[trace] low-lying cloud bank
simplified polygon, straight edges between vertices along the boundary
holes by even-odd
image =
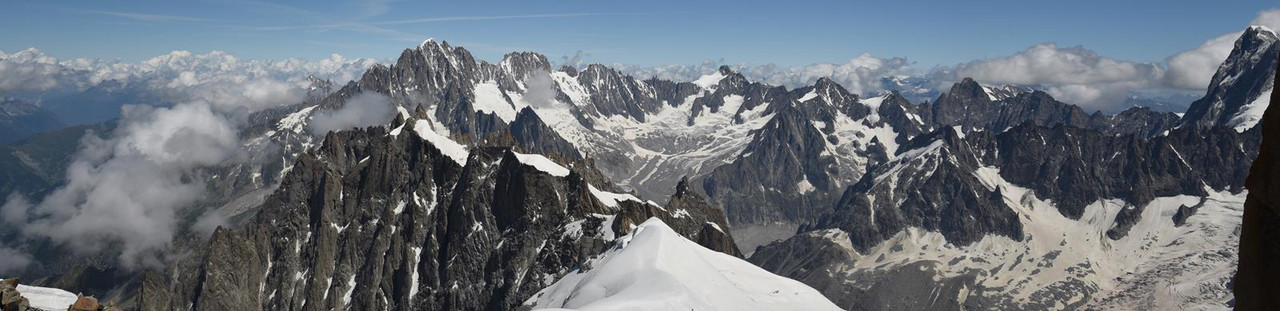
[[[327,59],[313,61],[296,59],[274,60],[244,60],[220,51],[198,54],[187,51],[175,51],[135,63],[121,61],[83,58],[64,60],[45,54],[33,47],[10,54],[0,51],[0,94],[14,94],[44,92],[70,92],[87,89],[110,81],[122,85],[143,84],[146,88],[161,91],[197,86],[212,81],[229,81],[242,83],[250,79],[267,79],[288,83],[300,84],[306,82],[308,77],[330,80],[339,83],[357,79],[369,67],[378,62],[372,59],[348,59],[336,54]]]
[[[110,81],[121,84],[141,84],[143,90],[172,105],[161,107],[142,105],[123,106],[117,128],[107,137],[91,134],[85,137],[67,170],[65,184],[39,199],[9,193],[0,210],[0,224],[17,231],[24,238],[51,241],[77,254],[113,254],[120,266],[128,269],[163,266],[167,249],[179,231],[178,213],[206,198],[205,168],[221,164],[248,161],[240,134],[249,113],[301,102],[314,84],[310,77],[343,82],[358,78],[373,60],[348,60],[336,55],[329,59],[313,62],[296,60],[274,61],[244,61],[224,53],[195,54],[179,51],[134,64],[83,59],[62,61],[31,49],[12,54],[0,54],[0,93],[43,92],[76,92]],[[14,245],[0,245],[0,272],[20,271],[34,260]],[[214,212],[200,218],[201,225],[223,223]],[[385,110],[394,112],[383,98]]]
[[[353,97],[340,109],[322,112],[314,117],[309,123],[311,132],[317,135],[324,135],[331,131],[338,131],[384,124],[394,116],[396,112],[394,105],[388,97],[379,93],[368,92],[359,94]]]

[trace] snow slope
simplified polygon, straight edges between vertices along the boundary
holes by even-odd
[[[452,159],[460,165],[465,165],[469,153],[466,148],[458,143],[435,132],[431,123],[424,120],[417,120],[414,125],[414,130],[420,137],[436,146],[442,153]]]
[[[539,154],[525,154],[512,152],[515,156],[522,164],[530,166],[554,176],[561,177],[569,176],[570,170]]]
[[[1273,90],[1264,90],[1258,97],[1248,104],[1240,108],[1240,111],[1229,120],[1228,125],[1232,127],[1238,132],[1243,132],[1252,128],[1260,122],[1269,104],[1271,96]]]
[[[743,260],[704,248],[680,236],[659,219],[651,218],[627,236],[622,237],[616,247],[591,263],[592,269],[571,273],[542,291],[528,302],[534,304],[534,309],[563,308],[581,310],[838,310],[840,309],[812,288],[793,280],[774,275]]]
[[[30,307],[42,310],[65,310],[78,299],[78,295],[61,289],[23,285],[19,284],[17,288],[18,291],[23,297],[28,299]]]
[[[1079,221],[1061,216],[1053,203],[1036,197],[1032,190],[1012,184],[1000,176],[998,168],[982,167],[973,173],[990,189],[1001,189],[1005,203],[1013,208],[1027,231],[1023,242],[996,235],[988,235],[971,245],[959,247],[947,242],[941,233],[911,227],[865,252],[858,252],[849,244],[848,233],[838,229],[811,232],[806,234],[824,237],[841,246],[858,260],[838,271],[853,278],[866,272],[885,271],[925,261],[943,277],[955,277],[981,271],[977,287],[960,295],[988,295],[974,291],[982,289],[1009,295],[1018,303],[1037,302],[1060,307],[1084,305],[1089,309],[1125,310],[1138,309],[1171,310],[1185,309],[1206,310],[1224,309],[1231,298],[1229,283],[1235,271],[1236,248],[1245,192],[1235,193],[1205,189],[1210,195],[1203,197],[1182,195],[1156,198],[1145,206],[1141,218],[1124,239],[1112,240],[1105,236],[1118,212],[1133,205],[1115,199],[1098,201],[1088,206]],[[1173,217],[1180,207],[1202,205],[1182,226],[1175,226]]]

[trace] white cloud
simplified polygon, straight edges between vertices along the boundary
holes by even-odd
[[[0,94],[18,92],[39,92],[48,91],[60,85],[60,79],[66,74],[67,69],[57,63],[55,59],[41,53],[33,47],[13,54],[0,53]]]
[[[314,117],[309,123],[312,131],[317,135],[324,135],[331,131],[337,131],[390,123],[396,111],[389,98],[379,93],[366,92],[353,96],[342,108],[332,111],[326,111]]]
[[[67,182],[34,204],[19,196],[11,196],[3,209],[6,223],[15,224],[29,237],[47,238],[56,243],[68,246],[78,253],[97,253],[110,249],[119,251],[118,260],[125,268],[154,267],[163,263],[161,251],[169,246],[177,230],[176,212],[201,199],[205,192],[204,179],[196,169],[236,159],[240,145],[236,125],[204,101],[163,108],[128,106],[114,137],[104,139],[92,136],[82,141],[81,149],[67,170]]]
[[[1074,47],[1061,48],[1051,42],[1033,46],[1025,50],[1006,57],[975,61],[959,65],[954,68],[954,75],[961,77],[971,77],[976,80],[1004,84],[1050,84],[1073,85],[1147,80],[1160,75],[1161,71],[1155,64],[1126,62],[1100,56],[1094,52],[1078,46]]]
[[[1250,25],[1256,25],[1269,27],[1273,30],[1280,30],[1280,9],[1270,9],[1259,13],[1257,17],[1250,22]]]
[[[1195,49],[1182,52],[1166,59],[1168,66],[1168,73],[1165,77],[1165,83],[1172,87],[1184,89],[1199,90],[1205,89],[1209,84],[1212,77],[1222,62],[1227,58],[1231,51],[1234,43],[1239,37],[1242,32],[1235,32],[1219,36],[1207,41]]]
[[[549,108],[556,104],[555,98],[556,94],[554,87],[554,83],[551,78],[549,72],[541,70],[534,70],[528,74],[524,82],[527,88],[527,92],[522,96],[523,100],[536,108]]]
[[[17,228],[28,238],[47,239],[79,253],[107,253],[117,256],[118,262],[126,268],[161,266],[167,248],[177,233],[177,212],[203,199],[206,191],[202,169],[223,163],[247,161],[239,135],[242,119],[247,113],[300,102],[310,86],[307,76],[337,79],[354,79],[373,61],[347,60],[339,56],[315,62],[297,60],[271,61],[241,60],[223,52],[200,54],[178,51],[136,63],[126,63],[84,59],[61,61],[31,49],[14,54],[0,54],[0,63],[57,67],[54,85],[44,90],[79,90],[110,80],[143,86],[141,90],[178,104],[171,107],[125,106],[118,126],[111,137],[87,136],[66,171],[66,183],[42,198],[32,199],[11,195],[0,209],[0,217],[6,225]],[[200,217],[196,230],[203,232],[226,222],[213,214]],[[32,72],[31,77],[50,76]]]
[[[198,54],[187,51],[175,51],[138,62],[125,62],[113,60],[83,59],[61,60],[32,48],[12,54],[0,53],[0,92],[69,92],[80,91],[107,81],[116,81],[126,85],[136,84],[144,86],[148,90],[164,94],[200,96],[196,90],[206,86],[229,83],[239,85],[252,80],[291,84],[301,88],[309,87],[308,77],[326,79],[340,85],[346,82],[358,79],[366,69],[379,62],[371,59],[348,59],[336,54],[327,59],[315,60],[286,59],[282,60],[244,60],[220,51]],[[185,102],[187,98],[164,98],[172,102]]]
[[[11,54],[0,52],[0,93],[37,96],[50,93],[82,91],[110,80],[135,87],[130,91],[146,92],[165,102],[180,103],[171,107],[125,106],[118,126],[111,137],[86,136],[66,172],[66,183],[40,199],[10,195],[0,210],[0,218],[7,227],[18,228],[26,238],[47,239],[79,253],[105,253],[115,255],[123,267],[132,268],[161,265],[165,250],[177,234],[177,212],[204,198],[206,189],[200,169],[227,162],[246,161],[239,132],[246,113],[300,102],[312,85],[309,76],[330,80],[339,85],[358,78],[377,61],[366,59],[348,59],[336,54],[326,59],[314,61],[289,59],[279,61],[243,60],[224,52],[215,51],[203,54],[176,51],[139,62],[127,62],[92,59],[61,60],[32,48]],[[225,222],[213,212],[199,218],[196,229],[201,233]],[[29,257],[8,256],[0,249],[0,269],[27,265]]]

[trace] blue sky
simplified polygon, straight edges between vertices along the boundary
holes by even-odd
[[[1054,42],[1061,46],[1079,45],[1115,59],[1158,62],[1175,53],[1192,48],[1219,34],[1239,30],[1269,4],[1264,1],[1050,1],[993,1],[977,3],[966,1],[901,1],[866,3],[855,1],[687,2],[675,1],[554,1],[496,2],[292,1],[284,2],[203,0],[199,1],[26,1],[7,3],[0,16],[0,51],[13,51],[34,47],[61,58],[118,58],[135,61],[174,50],[206,51],[223,50],[243,58],[323,58],[335,52],[348,57],[394,58],[403,49],[430,37],[465,46],[481,59],[494,60],[509,51],[534,49],[554,59],[584,51],[587,61],[643,65],[690,64],[712,59],[737,64],[776,64],[788,67],[822,62],[843,62],[866,52],[879,57],[904,57],[924,68],[1012,54],[1039,43]]]

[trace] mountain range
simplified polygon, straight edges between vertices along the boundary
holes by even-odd
[[[72,256],[43,240],[21,243],[40,259],[22,276],[41,285],[94,294],[124,306],[150,310],[308,309],[493,310],[556,308],[599,310],[611,306],[783,310],[805,303],[804,309],[1132,309],[1219,308],[1229,306],[1250,165],[1257,158],[1280,51],[1274,31],[1250,26],[1214,76],[1205,95],[1181,114],[1136,107],[1115,114],[1091,113],[1030,87],[982,85],[966,77],[928,103],[909,81],[885,80],[903,88],[864,98],[825,77],[795,90],[752,81],[726,66],[693,81],[638,79],[604,65],[553,68],[545,56],[528,52],[508,54],[497,64],[475,59],[467,49],[431,40],[403,51],[392,65],[372,65],[359,79],[341,85],[317,79],[303,102],[253,113],[240,137],[248,160],[201,168],[211,194],[179,215],[187,224],[212,211],[228,220],[209,237],[188,231],[172,244],[174,259],[163,268],[133,273],[116,270],[110,258]],[[320,131],[317,120],[373,95],[396,108],[380,125]],[[5,178],[43,181],[21,191],[38,194],[57,184],[65,164],[35,162],[21,142],[8,153]],[[16,232],[0,230],[0,238],[19,240]],[[112,274],[108,281],[84,277],[93,273]],[[43,148],[66,158],[66,148]],[[80,128],[61,138],[79,140]]]

